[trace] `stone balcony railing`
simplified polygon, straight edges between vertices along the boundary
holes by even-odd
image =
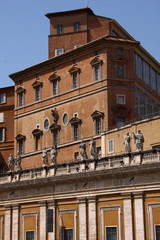
[[[160,151],[155,151],[150,150],[152,151],[136,152],[129,154],[117,155],[109,157],[102,158],[97,160],[89,159],[84,161],[80,161],[70,162],[63,164],[59,164],[48,166],[42,166],[41,168],[37,168],[19,171],[11,171],[6,173],[2,175],[0,175],[0,184],[13,183],[17,182],[21,182],[29,180],[34,180],[38,179],[54,177],[67,175],[76,174],[87,172],[96,172],[104,170],[117,169],[124,168],[127,170],[128,167],[136,166],[141,165],[145,165],[143,166],[150,164],[160,163]]]

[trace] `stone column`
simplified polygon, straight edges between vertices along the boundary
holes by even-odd
[[[47,236],[46,231],[46,202],[44,201],[45,202],[40,202],[40,239],[42,240],[46,240],[46,234]]]
[[[124,214],[124,232],[125,240],[133,240],[133,224],[132,207],[132,202],[131,193],[122,194],[123,198],[123,202]]]
[[[145,240],[144,222],[144,214],[143,197],[143,193],[141,192],[137,192],[139,193],[133,193],[134,197],[134,201],[135,215],[135,239],[138,240]]]
[[[91,240],[93,240],[97,239],[97,227],[96,212],[96,197],[89,197],[88,200],[88,222],[89,238],[87,239]]]
[[[86,205],[86,199],[84,198],[78,198],[79,202],[79,230],[80,240],[86,240],[87,238],[87,217],[86,210],[87,212]]]
[[[5,231],[4,240],[8,240],[11,239],[11,206],[9,205],[10,206],[5,206],[5,222],[4,229]]]
[[[106,137],[105,133],[102,133],[101,136],[101,156],[104,157],[106,156]]]
[[[19,224],[19,207],[18,205],[14,205],[12,209],[12,240],[18,240],[19,238],[18,234]]]
[[[48,209],[53,209],[53,232],[48,232],[48,240],[55,240],[56,238],[56,227],[55,223],[56,219],[56,204],[54,200],[53,201],[49,201],[48,204]]]

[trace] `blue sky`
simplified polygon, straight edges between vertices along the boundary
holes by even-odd
[[[71,10],[80,8],[89,7],[93,10],[95,14],[115,19],[123,27],[138,41],[140,41],[142,46],[158,61],[160,61],[160,32],[159,28],[160,20],[160,0],[91,0],[13,0],[0,0],[0,87],[6,87],[14,84],[12,80],[7,76],[10,74],[24,69],[40,62],[47,60],[48,56],[48,46],[49,24],[49,20],[45,17],[45,13]]]

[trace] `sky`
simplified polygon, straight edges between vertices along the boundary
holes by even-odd
[[[160,13],[159,15],[160,7],[160,0],[83,0],[6,0],[0,0],[0,88],[11,86],[15,83],[9,78],[9,74],[17,72],[48,59],[48,46],[49,24],[49,19],[45,17],[46,13],[65,11],[83,8],[90,7],[96,15],[98,15],[115,19],[122,27],[129,32],[131,36],[141,43],[141,45],[160,63]]]

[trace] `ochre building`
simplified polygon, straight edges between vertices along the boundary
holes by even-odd
[[[9,75],[15,84],[14,137],[14,156],[8,156],[9,170],[0,176],[1,191],[0,198],[0,236],[2,240],[97,240],[158,240],[160,236],[160,188],[159,184],[160,170],[160,134],[159,130],[160,122],[160,64],[124,29],[113,19],[95,15],[91,9],[86,8],[71,11],[45,14],[50,22],[50,29],[48,53],[49,59],[16,73]]]

